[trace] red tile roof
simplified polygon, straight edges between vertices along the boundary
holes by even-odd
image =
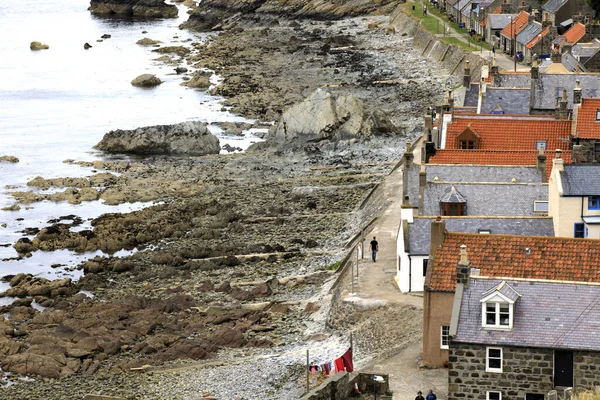
[[[600,98],[583,98],[577,117],[577,125],[575,135],[580,138],[587,139],[600,139],[600,120],[596,120],[597,112],[600,108]]]
[[[509,38],[515,38],[528,24],[529,13],[525,11],[520,12],[514,19],[513,17],[512,23],[510,23],[501,31],[501,35],[503,35]]]
[[[429,158],[428,164],[452,164],[475,165],[490,165],[513,166],[533,166],[537,165],[537,156],[538,152],[534,150],[528,151],[522,151],[514,150],[510,151],[502,150],[461,150],[437,149],[435,155]],[[549,179],[552,168],[553,151],[547,154],[546,167],[546,178]],[[571,151],[562,151],[562,157],[565,163],[569,164],[572,162],[571,157]]]
[[[585,25],[579,22],[577,22],[568,30],[562,35],[566,40],[568,42],[572,44],[576,44],[585,34]]]
[[[500,6],[498,6],[498,7],[488,14],[500,14],[501,12],[502,7]],[[482,27],[484,27],[485,26],[487,21],[487,17],[481,21],[479,25]]]
[[[600,239],[576,239],[556,237],[533,237],[508,235],[452,233],[446,232],[442,246],[436,249],[433,262],[427,275],[428,290],[451,292],[456,288],[456,268],[460,258],[460,245],[466,245],[468,257],[472,267],[480,269],[482,276],[521,278],[586,282],[600,282]],[[526,249],[530,250],[528,255]]]
[[[538,141],[543,140],[547,142],[546,150],[552,151],[556,149],[569,150],[571,127],[571,121],[543,117],[499,115],[491,116],[472,116],[454,115],[451,123],[447,125],[445,149],[459,149],[457,137],[470,125],[480,135],[478,150],[536,150]]]
[[[529,49],[533,48],[538,42],[542,40],[542,38],[546,36],[549,32],[549,27],[546,27],[540,34],[535,36],[529,43],[527,43],[526,47]]]

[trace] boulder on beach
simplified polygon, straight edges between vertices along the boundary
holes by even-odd
[[[32,41],[30,44],[30,49],[34,51],[49,49],[49,45],[41,43],[42,42],[36,41]]]
[[[13,156],[3,155],[5,156],[0,156],[0,162],[17,163],[20,161],[17,157]]]
[[[153,87],[161,84],[162,82],[159,78],[154,75],[150,74],[143,74],[136,77],[133,81],[132,79],[131,83],[133,86],[142,87]]]
[[[211,84],[210,79],[213,73],[204,71],[197,71],[192,74],[191,79],[182,83],[181,85],[193,88],[205,89],[209,88]]]
[[[379,110],[371,114],[367,113],[363,101],[352,95],[334,95],[323,89],[318,89],[303,101],[292,106],[284,112],[277,125],[271,129],[269,140],[279,144],[317,142],[323,140],[339,140],[366,137],[377,134],[392,135],[398,131],[385,112]]]
[[[168,18],[172,18],[177,17],[178,10],[175,5],[165,3],[163,0],[91,0],[89,10],[95,14],[105,15],[128,16]]]
[[[144,37],[136,42],[136,44],[141,45],[153,45],[161,43],[161,41],[152,39],[150,38]]]
[[[163,54],[176,54],[183,57],[191,52],[191,50],[183,46],[164,46],[166,47],[161,47],[157,49],[153,50],[153,52],[155,52]]]
[[[117,130],[108,132],[96,146],[98,149],[112,153],[157,154],[176,154],[195,155],[218,154],[220,150],[219,140],[207,130],[207,124],[197,121],[190,121],[172,125],[162,125],[138,128],[134,130]]]

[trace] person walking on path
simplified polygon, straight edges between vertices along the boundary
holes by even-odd
[[[420,391],[419,390],[415,399],[416,400],[425,400],[423,396],[422,397],[422,392]]]
[[[372,254],[372,258],[373,262],[376,262],[376,257],[378,249],[378,243],[375,236],[374,236],[372,241],[370,242],[369,249],[370,250]]]
[[[429,392],[426,397],[426,400],[437,400],[437,396],[434,393],[432,389],[430,389]]]

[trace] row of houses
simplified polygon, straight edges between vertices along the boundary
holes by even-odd
[[[600,75],[539,69],[538,64],[525,74],[503,72],[491,65],[484,68],[481,82],[472,83],[467,63],[463,88],[449,95],[445,103],[425,117],[422,160],[414,160],[411,152],[404,154],[402,219],[398,233],[396,282],[401,292],[422,292],[424,304],[423,364],[448,368],[448,399],[544,399],[548,392],[572,387],[590,389],[600,384],[600,332],[600,139]]]

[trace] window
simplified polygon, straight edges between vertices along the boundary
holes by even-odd
[[[489,328],[511,328],[511,311],[512,305],[508,303],[492,302],[485,302],[484,305],[484,314],[485,318],[484,327]]]
[[[594,150],[595,154],[594,154],[596,163],[597,162],[600,162],[600,142],[596,142],[594,145]]]
[[[589,197],[588,198],[588,210],[600,210],[600,196],[591,196]]]
[[[501,392],[489,391],[487,392],[486,393],[486,400],[500,400],[502,399],[502,395]]]
[[[534,213],[542,213],[547,214],[548,212],[548,201],[534,201]]]
[[[574,238],[584,238],[585,228],[584,230],[585,226],[584,223],[575,223],[574,226]]]
[[[473,140],[461,140],[460,143],[460,149],[475,149],[475,141]]]
[[[423,262],[423,277],[425,277],[427,272],[428,263],[428,259],[424,259]]]
[[[491,234],[491,230],[487,229],[479,229],[478,232],[480,234]]]
[[[443,349],[448,349],[449,347],[449,326],[441,326],[441,335],[440,348]]]
[[[599,121],[600,119],[600,109],[597,109],[596,112],[596,121]]]
[[[502,348],[488,347],[486,350],[486,372],[502,373]]]
[[[545,151],[547,147],[547,142],[544,140],[537,140],[536,143],[536,150],[544,149],[543,150]]]
[[[465,203],[442,203],[442,216],[462,216],[466,215],[465,210]]]

